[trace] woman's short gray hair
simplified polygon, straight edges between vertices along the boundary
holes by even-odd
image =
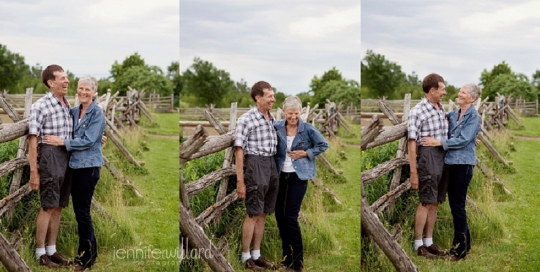
[[[80,86],[80,84],[86,84],[90,85],[93,91],[96,92],[97,92],[98,87],[98,83],[96,79],[96,78],[93,77],[88,75],[84,75],[86,76],[81,77],[78,82],[78,86]]]
[[[481,96],[482,90],[480,87],[473,83],[469,83],[467,84],[466,84],[461,88],[465,88],[469,90],[470,95],[474,102],[477,98]]]
[[[283,105],[283,111],[284,111],[289,108],[302,110],[302,103],[300,99],[296,96],[289,96],[284,100]]]

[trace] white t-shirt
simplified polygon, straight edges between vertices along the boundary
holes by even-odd
[[[286,157],[282,168],[282,172],[290,173],[295,172],[294,166],[293,166],[291,157],[290,157],[287,152]],[[295,136],[287,136],[287,150],[291,150],[293,139],[294,141]]]

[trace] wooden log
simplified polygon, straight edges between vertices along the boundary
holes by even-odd
[[[200,192],[209,186],[213,184],[222,179],[235,174],[235,168],[231,167],[227,167],[229,168],[224,168],[217,170],[205,175],[202,177],[192,182],[185,185],[186,190],[189,197],[190,197]]]
[[[94,198],[92,198],[91,203],[91,207],[95,207],[94,208],[102,217],[107,219],[113,222],[115,222],[113,218],[109,215],[100,203]]]
[[[21,137],[29,133],[29,119],[25,119],[20,121],[13,124],[1,124],[0,127],[0,143],[2,143],[10,141]]]
[[[235,132],[236,127],[237,107],[237,102],[231,103],[231,107],[229,115],[230,124],[228,127],[228,132]],[[233,159],[235,154],[235,147],[230,147],[226,149],[223,163],[221,168],[226,168],[230,167],[233,163]],[[228,187],[228,178],[222,180],[216,197],[216,201],[220,201],[226,196],[226,192]]]
[[[32,190],[29,183],[28,183],[21,187],[15,192],[5,197],[1,200],[0,201],[0,215],[4,214],[7,211],[16,203],[26,195],[32,191]]]
[[[112,122],[106,118],[105,119],[107,124],[111,129],[114,133],[120,137],[123,137],[121,132],[116,127],[113,122]]]
[[[11,245],[0,232],[0,261],[7,270],[8,271],[15,271],[26,272],[26,271],[30,272],[31,270],[15,249]]]
[[[382,130],[383,126],[383,124],[382,120],[378,118],[375,114],[372,118],[371,122],[366,126],[362,128],[361,135],[361,148],[362,150],[366,149],[368,144],[375,140],[375,138],[379,135]]]
[[[226,131],[224,127],[220,122],[219,120],[214,117],[214,116],[210,111],[206,110],[205,109],[204,114],[205,116],[208,121],[219,134],[221,135],[226,133]]]
[[[497,177],[494,173],[490,171],[488,167],[483,164],[477,157],[476,159],[476,164],[479,169],[480,167],[481,172],[489,179],[493,181],[493,183],[498,185],[502,187],[502,188],[507,194],[511,194],[510,190],[505,186],[504,182]]]
[[[483,134],[479,133],[477,138],[482,142],[495,157],[497,160],[507,166],[510,166],[511,162],[507,162],[493,146],[483,135]]]
[[[314,186],[315,186],[318,188],[323,190],[323,192],[329,194],[338,205],[342,205],[342,202],[340,201],[339,200],[332,190],[325,185],[321,180],[316,177],[315,177],[311,179],[311,180]]]
[[[390,106],[386,104],[384,100],[380,100],[378,101],[379,107],[386,116],[391,122],[394,125],[396,125],[400,123],[400,122],[394,111]]]
[[[333,173],[337,175],[339,175],[343,174],[343,170],[339,170],[334,168],[329,161],[325,158],[323,154],[319,154],[319,155],[315,157]]]
[[[482,134],[486,136],[490,141],[493,140],[493,136],[491,136],[491,135],[485,128],[481,126],[480,131],[481,129]]]
[[[366,147],[364,148],[360,148],[363,150],[371,148],[391,142],[407,136],[407,122],[402,123],[395,126],[384,126],[381,132],[372,142],[368,143]]]
[[[135,158],[124,146],[121,142],[110,130],[111,129],[106,128],[105,131],[106,136],[115,144],[122,153],[127,158],[129,162],[141,168],[144,164],[144,162],[140,162],[137,160]]]
[[[407,148],[408,142],[407,137],[404,137],[399,140],[398,146],[398,150],[396,152],[396,158],[404,157],[407,152]],[[391,191],[395,189],[399,185],[401,178],[402,171],[402,167],[397,167],[394,172],[392,179],[390,183],[390,189]],[[401,120],[403,122],[407,121],[410,109],[410,105],[411,95],[410,93],[405,95],[404,102],[404,113]]]
[[[0,97],[0,105],[12,120],[13,122],[17,122],[21,120],[22,119],[21,117],[11,105],[2,97]]]
[[[505,111],[507,114],[517,125],[522,126],[522,125],[517,118],[513,113],[514,112],[512,112],[510,107],[507,107]]]
[[[153,119],[151,115],[146,108],[146,107],[142,106],[144,105],[144,103],[140,103],[137,105],[140,111],[144,114],[147,119],[153,122]]]
[[[486,217],[486,215],[478,206],[467,194],[466,197],[466,204],[467,204],[471,207],[478,213]]]
[[[114,119],[116,126],[120,127],[122,130],[126,130],[126,128],[123,124],[120,118],[116,116],[115,115]]]
[[[125,115],[131,126],[135,127],[139,127],[138,126],[135,121],[130,114],[127,114]]]
[[[361,220],[362,230],[365,230],[365,235],[369,236],[383,251],[387,257],[393,264],[397,271],[410,272],[419,270],[409,258],[405,252],[397,242],[393,238],[378,219],[375,213],[371,210],[370,206],[365,197],[365,193],[362,186],[361,209]]]
[[[189,161],[191,156],[195,153],[205,144],[208,134],[206,130],[202,126],[198,126],[195,130],[193,135],[192,135],[185,141],[181,144],[180,149],[180,168],[184,165],[185,162]]]
[[[123,182],[123,184],[133,190],[133,191],[137,196],[142,198],[143,196],[140,192],[131,181],[124,176],[113,164],[111,164],[109,160],[104,156],[102,156],[104,161],[104,165],[109,171],[114,178],[118,180]]]
[[[204,143],[197,152],[186,158],[181,153],[180,157],[188,160],[192,160],[198,158],[214,153],[218,152],[232,146],[234,142],[235,137],[235,133],[228,133],[223,135],[211,138]]]
[[[405,192],[411,188],[410,180],[408,178],[406,181],[389,192],[385,194],[382,196],[371,205],[371,210],[376,214],[380,214],[385,208],[393,205],[397,199],[398,198]]]
[[[205,250],[204,254],[200,254],[200,256],[210,267],[214,271],[235,271],[227,261],[227,260],[211,242],[207,237],[202,228],[197,223],[188,209],[180,202],[180,227],[181,235],[185,237],[190,247],[195,250]],[[183,246],[183,240],[179,243]]]
[[[196,223],[203,228],[213,220],[218,218],[227,207],[232,203],[238,199],[237,191],[235,190],[221,200],[214,204],[209,207],[200,214],[195,219]]]
[[[397,167],[404,165],[409,163],[407,159],[405,158],[394,158],[394,159],[384,162],[369,170],[361,172],[361,180],[364,185],[368,184],[372,182],[381,176],[389,172]]]
[[[14,170],[29,164],[28,163],[28,159],[25,157],[19,157],[5,162],[1,164],[0,165],[0,177],[5,175]]]

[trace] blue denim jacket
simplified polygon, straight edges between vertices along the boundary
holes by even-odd
[[[71,108],[70,113],[74,117],[73,139],[65,140],[66,149],[72,152],[69,164],[70,167],[76,169],[80,168],[99,167],[103,166],[104,162],[102,156],[102,151],[101,140],[106,124],[105,118],[101,108],[98,107],[96,101],[94,100],[86,112],[83,118],[79,121],[80,107]]]
[[[457,164],[476,165],[475,142],[480,129],[481,122],[481,118],[474,106],[472,104],[459,121],[457,120],[460,113],[460,109],[448,113],[447,116],[449,122],[448,139],[441,141],[443,147],[447,152],[445,159],[445,164]]]
[[[291,161],[296,172],[300,180],[308,180],[316,176],[316,159],[315,157],[323,152],[328,148],[328,144],[322,134],[315,128],[311,124],[302,122],[302,119],[299,119],[297,133],[291,145],[291,151],[298,150],[305,150],[308,156],[306,157]],[[275,123],[274,126],[277,132],[278,139],[277,150],[275,157],[278,173],[281,173],[281,169],[286,157],[287,142],[286,131],[286,120],[282,120]]]

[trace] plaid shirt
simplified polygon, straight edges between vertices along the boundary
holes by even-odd
[[[30,113],[29,132],[30,135],[36,135],[38,138],[38,143],[42,143],[42,137],[45,135],[54,135],[64,139],[71,139],[73,130],[73,120],[70,114],[69,102],[64,98],[65,103],[69,106],[64,105],[50,92],[38,100],[32,105]]]
[[[439,102],[440,109],[438,109],[424,97],[417,105],[410,110],[408,118],[408,139],[415,139],[420,147],[422,137],[432,137],[438,140],[446,140],[448,137],[448,121],[446,118],[446,113]]]
[[[241,116],[238,120],[236,128],[236,136],[234,145],[243,148],[245,154],[264,156],[272,156],[276,154],[277,150],[277,135],[273,125],[274,123],[274,118],[270,112],[270,120],[265,119],[262,113],[258,110],[257,106],[253,108]]]

